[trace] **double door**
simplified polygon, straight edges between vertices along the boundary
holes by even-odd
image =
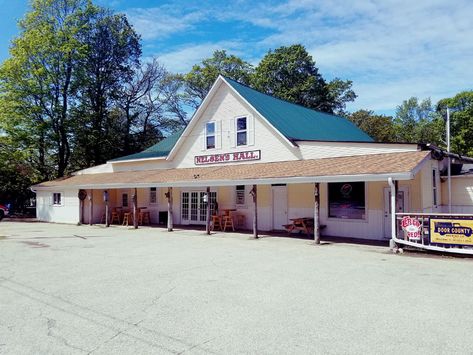
[[[184,191],[181,195],[181,224],[201,224],[205,225],[207,217],[207,212],[206,191]],[[213,191],[214,192],[210,192],[209,200],[211,213],[216,209],[217,192]]]

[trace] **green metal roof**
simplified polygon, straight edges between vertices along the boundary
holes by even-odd
[[[117,158],[110,160],[112,162],[125,161],[130,160],[151,158],[166,157],[172,149],[181,135],[183,131],[183,129],[165,138],[156,144],[152,146],[141,152]]]
[[[360,129],[353,123],[347,119],[339,116],[318,111],[285,101],[262,93],[239,83],[231,79],[225,78],[225,80],[283,135],[291,140],[339,141],[352,142],[373,142],[373,139]]]

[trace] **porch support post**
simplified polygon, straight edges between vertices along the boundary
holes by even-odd
[[[315,244],[320,244],[320,204],[319,187],[319,183],[314,183],[314,227],[313,225],[314,231],[314,240]]]
[[[133,202],[133,224],[135,229],[138,229],[138,222],[137,205],[137,188],[134,188],[134,193],[132,198]]]
[[[109,215],[109,204],[108,197],[105,202],[105,223],[106,227],[109,227],[110,226]]]
[[[396,208],[397,186],[397,181],[393,181],[392,177],[388,178],[388,182],[390,187],[391,197],[390,195],[391,201],[390,200],[391,208],[391,234],[390,247],[394,249],[395,247],[396,249],[396,241],[395,241],[397,237],[396,232]]]
[[[89,207],[89,225],[92,225],[93,207],[93,191],[91,188],[90,193],[89,195],[88,193]]]
[[[257,206],[257,185],[255,184],[252,189],[250,193],[252,195],[253,199],[254,206],[253,223],[253,238],[258,239],[258,225]]]
[[[206,206],[206,234],[209,235],[210,235],[210,203],[211,205],[210,196],[210,187],[207,187],[206,192],[206,199],[207,203]]]
[[[173,222],[172,203],[173,203],[172,196],[172,187],[168,187],[168,191],[166,194],[166,195],[168,202],[168,213],[167,226],[168,232],[174,231],[173,230]]]

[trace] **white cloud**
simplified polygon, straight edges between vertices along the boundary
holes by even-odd
[[[134,27],[144,40],[151,40],[159,38],[164,38],[176,33],[186,31],[192,28],[197,23],[204,18],[204,13],[198,10],[192,11],[187,13],[180,11],[178,7],[173,7],[166,5],[160,7],[148,8],[133,8],[126,11],[127,16]]]

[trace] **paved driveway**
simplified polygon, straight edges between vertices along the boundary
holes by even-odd
[[[248,239],[247,235],[219,233],[209,237],[200,232],[188,231],[166,232],[160,229],[144,228],[132,230],[119,227],[75,226],[34,223],[0,222],[0,354],[166,354],[170,353],[215,354],[242,353],[263,354],[326,353],[444,353],[471,353],[473,346],[473,260],[413,255],[392,255],[383,247],[340,244],[330,244],[316,247],[306,240],[279,238]]]

